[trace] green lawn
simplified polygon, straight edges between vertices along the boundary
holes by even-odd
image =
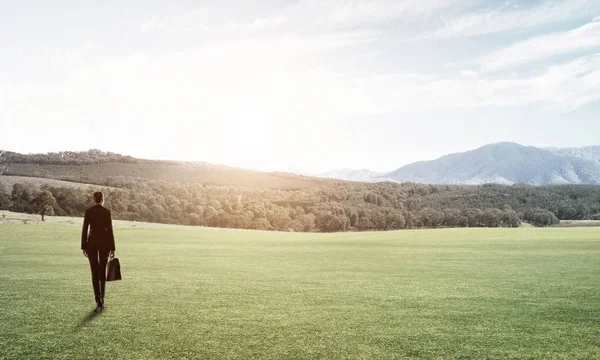
[[[398,358],[459,359],[600,359],[600,228],[542,229],[531,228],[507,229],[426,230],[374,233],[320,234],[297,234],[185,228],[137,228],[119,225],[116,231],[117,255],[122,265],[123,281],[107,284],[106,312],[93,317],[94,302],[88,263],[79,250],[80,223],[60,223],[52,219],[48,223],[0,224],[0,359],[387,359]]]

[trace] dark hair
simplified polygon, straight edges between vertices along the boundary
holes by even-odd
[[[95,203],[101,203],[104,199],[104,195],[103,193],[98,191],[99,192],[95,192],[93,196],[95,201]]]

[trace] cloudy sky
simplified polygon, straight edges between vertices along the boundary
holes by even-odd
[[[302,0],[136,1],[0,0],[0,148],[26,153],[71,150],[99,149],[146,158],[197,160],[265,170],[320,172],[343,167],[388,171],[405,164],[500,141],[512,141],[534,146],[580,146],[600,143],[600,0],[534,0],[524,1],[452,0]]]

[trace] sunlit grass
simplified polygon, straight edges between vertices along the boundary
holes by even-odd
[[[204,359],[208,358],[347,359],[362,358],[585,359],[600,358],[600,228],[569,229],[481,229],[425,230],[375,233],[303,234],[183,228],[138,229],[124,224],[116,226],[117,255],[122,265],[123,281],[107,284],[106,311],[98,316],[91,315],[94,304],[88,264],[79,249],[80,223],[61,223],[54,217],[46,223],[0,224],[0,359]]]

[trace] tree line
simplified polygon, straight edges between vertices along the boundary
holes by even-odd
[[[106,195],[106,206],[111,209],[115,219],[173,224],[246,229],[310,232],[366,231],[450,227],[517,227],[524,221],[539,226],[548,226],[560,222],[555,212],[535,206],[515,209],[508,201],[484,208],[472,206],[450,207],[437,207],[431,197],[438,197],[444,193],[455,194],[455,189],[435,186],[412,184],[364,184],[350,183],[345,187],[326,187],[290,190],[212,186],[152,181],[129,180],[121,180],[121,188],[106,188],[102,190]],[[93,204],[92,191],[87,189],[46,186],[37,187],[26,183],[17,183],[9,191],[0,186],[0,209],[45,215],[72,216],[83,216],[85,209]]]

